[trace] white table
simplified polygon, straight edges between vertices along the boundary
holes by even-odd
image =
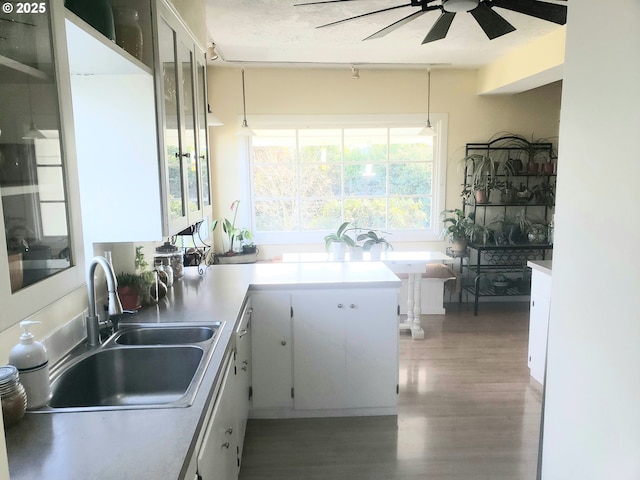
[[[424,331],[421,326],[420,318],[421,314],[421,280],[427,263],[439,263],[452,264],[456,260],[441,252],[433,251],[389,251],[382,254],[380,261],[396,274],[400,273],[408,275],[407,321],[400,323],[399,328],[403,330],[410,330],[413,339],[424,339]],[[282,258],[283,262],[320,262],[333,261],[331,254],[319,253],[285,253]],[[356,261],[371,261],[369,253],[364,253],[364,260],[353,260]],[[344,261],[350,261],[348,252]]]

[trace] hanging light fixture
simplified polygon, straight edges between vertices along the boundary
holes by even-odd
[[[32,94],[31,96],[30,84],[28,84],[28,90],[30,111],[31,121],[30,126],[28,130],[21,138],[27,140],[40,139],[45,139],[46,137],[41,131],[36,128],[33,117]]]
[[[425,136],[432,137],[437,135],[437,133],[431,125],[430,120],[430,85],[431,71],[429,67],[427,72],[428,84],[428,95],[427,100],[428,98],[427,107],[427,121],[426,125],[419,133],[420,136]]]
[[[243,121],[240,130],[236,134],[236,135],[248,137],[254,136],[255,132],[248,126],[246,116],[246,105],[245,88],[245,84],[244,67],[242,70],[242,87],[243,109]]]

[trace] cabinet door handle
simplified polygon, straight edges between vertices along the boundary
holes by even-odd
[[[350,304],[350,308],[353,309],[357,308],[356,307],[356,305],[354,304]]]
[[[240,368],[244,371],[247,371],[247,366],[244,366]]]
[[[228,442],[226,442],[222,444],[221,447],[222,448],[226,448],[227,450],[230,446],[230,443]]]
[[[343,309],[343,304],[337,304],[337,307],[341,309],[342,307]]]
[[[238,335],[239,339],[240,338],[244,336],[248,333],[248,330],[246,329],[242,330]]]
[[[225,429],[225,434],[228,434],[229,435],[233,433],[233,429],[234,428],[230,427],[226,430]]]
[[[282,346],[284,346],[288,343],[284,340],[282,340],[281,343]]]
[[[181,155],[186,158],[191,158],[191,156],[190,152],[187,152]]]
[[[248,365],[248,361],[246,360],[245,360],[241,363],[244,365]]]

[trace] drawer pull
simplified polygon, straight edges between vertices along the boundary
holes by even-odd
[[[233,433],[233,429],[234,428],[230,427],[226,430],[225,429],[225,433],[229,435]]]
[[[222,444],[221,447],[224,448],[228,449],[230,447],[230,443],[228,442],[226,442]]]

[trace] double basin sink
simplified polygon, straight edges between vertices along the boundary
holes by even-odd
[[[51,375],[52,395],[47,405],[33,412],[46,413],[145,408],[161,408],[186,407],[192,404],[201,382],[214,349],[221,324],[217,322],[209,324],[145,324],[127,325],[109,338],[100,347],[74,355],[52,368]]]

